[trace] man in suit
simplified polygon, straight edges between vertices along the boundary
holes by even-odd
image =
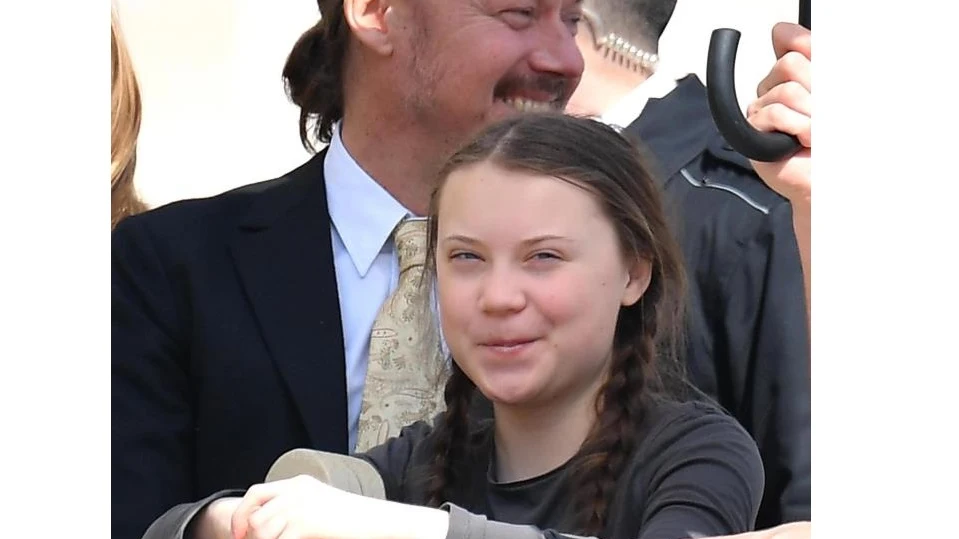
[[[674,10],[676,0],[584,0],[584,26],[576,38],[585,62],[584,75],[568,107],[572,111],[597,117],[640,139],[657,164],[690,275],[690,301],[686,359],[690,380],[734,415],[754,438],[760,449],[766,472],[765,494],[757,520],[758,529],[810,518],[810,435],[809,340],[803,276],[789,201],[765,185],[746,158],[730,149],[719,133],[710,115],[704,86],[695,75],[673,71],[659,57],[658,42]]]
[[[373,323],[384,300],[397,283],[399,270],[392,234],[406,217],[425,214],[438,166],[466,138],[493,120],[524,110],[565,106],[582,72],[582,60],[574,41],[580,7],[575,0],[536,0],[520,6],[465,0],[318,0],[322,19],[301,37],[291,52],[283,73],[292,100],[301,108],[300,133],[305,145],[328,143],[326,149],[283,177],[243,187],[208,199],[181,201],[123,221],[112,237],[112,488],[113,538],[139,538],[152,520],[177,503],[198,499],[223,488],[242,487],[261,481],[273,461],[290,448],[307,447],[346,454],[356,448]]]

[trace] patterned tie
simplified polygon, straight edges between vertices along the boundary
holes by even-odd
[[[372,329],[368,366],[360,415],[356,451],[362,452],[381,444],[391,437],[398,435],[401,428],[419,420],[430,420],[445,407],[443,396],[443,386],[448,369],[435,339],[428,301],[424,301],[420,283],[423,274],[426,254],[427,220],[419,218],[408,218],[400,223],[394,231],[393,240],[398,255],[400,273],[396,289],[381,307]]]

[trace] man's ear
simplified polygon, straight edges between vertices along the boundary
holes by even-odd
[[[390,17],[390,12],[394,9],[393,0],[344,0],[343,8],[345,19],[353,34],[364,46],[381,55],[390,55],[393,51],[393,37],[388,21]]]
[[[629,269],[627,276],[627,280],[622,299],[622,305],[627,307],[636,303],[644,294],[650,284],[652,271],[651,264],[647,259],[638,258]]]

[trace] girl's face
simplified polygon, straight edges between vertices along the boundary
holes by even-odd
[[[486,161],[456,170],[448,177],[440,198],[436,248],[437,289],[444,337],[456,362],[484,394],[497,404],[527,407],[549,405],[594,391],[602,379],[611,356],[613,338],[620,307],[637,303],[650,279],[650,264],[641,260],[625,260],[613,226],[592,194],[575,184],[549,176],[507,170]]]

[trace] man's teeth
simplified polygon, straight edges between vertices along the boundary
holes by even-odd
[[[543,112],[553,110],[553,107],[550,102],[544,102],[536,101],[524,98],[505,98],[504,102],[520,111],[527,112]]]

